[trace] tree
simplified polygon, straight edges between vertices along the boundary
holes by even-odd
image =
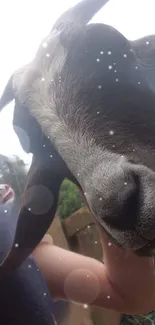
[[[75,185],[71,182],[69,180],[65,179],[60,189],[58,206],[58,210],[57,212],[61,219],[64,219],[68,217],[77,210],[84,206],[84,204],[82,198],[78,189],[76,185]]]

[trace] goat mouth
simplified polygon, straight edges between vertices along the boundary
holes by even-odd
[[[140,239],[141,237],[141,242],[143,242],[143,244],[137,248],[134,247],[134,243],[133,246],[128,241],[128,245],[122,243],[117,239],[113,236],[112,231],[116,230],[114,229],[116,228],[111,228],[111,231],[109,231],[109,225],[107,228],[105,223],[104,223],[98,218],[94,216],[94,217],[98,224],[99,223],[101,228],[102,228],[109,238],[110,241],[115,245],[120,248],[125,249],[127,248],[140,257],[154,257],[155,255],[155,239],[149,241],[148,239],[146,243],[146,240],[142,235],[137,232],[137,235]],[[118,229],[117,230],[118,232]]]
[[[151,247],[151,244],[148,244],[146,245],[141,248],[134,251],[136,255],[143,257],[151,257],[155,256],[155,247]]]
[[[137,256],[146,257],[151,257],[155,256],[155,239],[146,243],[146,239],[145,237],[144,239],[142,235],[140,235],[141,238],[145,243],[142,247],[135,249],[131,247],[131,249]],[[108,236],[110,241],[112,242],[119,247],[123,248],[124,247],[125,249],[124,245],[120,244],[119,241],[118,241],[113,237],[111,233],[110,234],[106,228],[105,223],[105,221],[103,225],[103,223],[98,216],[95,215],[92,210],[87,200],[83,190],[81,188],[80,191],[84,200],[84,201],[88,208],[90,212],[93,217],[94,221],[98,223],[102,229],[104,229],[105,232]]]
[[[136,255],[146,257],[151,257],[155,256],[155,239],[153,240],[148,241],[150,240],[148,240],[147,244],[146,244],[139,248],[135,250],[134,251]],[[140,235],[143,240],[145,238],[141,235]]]

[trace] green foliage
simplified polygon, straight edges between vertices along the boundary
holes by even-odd
[[[130,316],[124,315],[122,318],[121,325],[154,325],[155,323],[155,311],[145,316]]]
[[[65,219],[75,212],[77,210],[84,206],[84,204],[82,198],[78,189],[76,185],[75,185],[71,182],[69,180],[65,179],[60,189],[59,200],[58,206],[58,210],[57,212],[61,219]]]
[[[15,156],[13,159],[9,159],[6,157],[2,155],[0,155],[0,184],[5,183],[11,186],[15,192],[18,197],[21,197],[21,195],[23,192],[25,186],[27,173],[26,166],[24,162],[19,158]]]

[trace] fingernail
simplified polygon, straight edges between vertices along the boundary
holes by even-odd
[[[45,234],[42,240],[42,242],[46,243],[53,244],[53,240],[51,236],[49,234]]]

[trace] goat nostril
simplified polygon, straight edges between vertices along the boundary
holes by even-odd
[[[108,197],[110,198],[103,203],[105,203],[103,207],[102,216],[103,221],[104,221],[112,227],[116,229],[123,230],[131,230],[135,229],[137,222],[139,214],[139,199],[140,189],[139,184],[138,177],[134,175],[130,175],[130,178],[124,182],[123,186],[122,184],[122,180],[118,182],[115,188],[115,194],[114,196],[114,191],[112,191],[112,195]]]

